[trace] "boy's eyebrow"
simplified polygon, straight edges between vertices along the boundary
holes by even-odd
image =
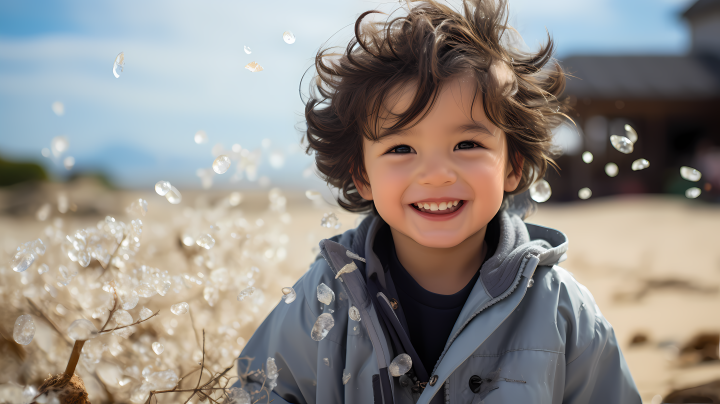
[[[494,136],[493,132],[485,126],[483,124],[474,122],[474,123],[469,124],[461,125],[457,128],[457,132],[461,132],[460,133],[468,131],[477,131],[492,135]]]

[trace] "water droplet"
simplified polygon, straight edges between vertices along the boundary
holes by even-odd
[[[533,287],[534,283],[534,279],[531,278],[528,283],[528,286],[526,287],[530,288]]]
[[[266,375],[269,383],[268,388],[271,392],[277,384],[276,382],[278,377],[278,369],[274,357],[268,357],[266,361]]]
[[[285,157],[284,155],[281,151],[275,150],[270,153],[269,158],[269,162],[272,168],[279,169],[283,167],[285,163]]]
[[[70,170],[74,167],[75,163],[75,161],[74,157],[70,156],[67,156],[63,161],[63,166],[64,166],[66,170]]]
[[[214,239],[211,235],[207,234],[203,234],[196,240],[196,244],[201,247],[205,249],[209,249],[213,248],[215,244],[215,240]]]
[[[57,136],[52,139],[51,144],[51,149],[52,153],[55,157],[59,157],[69,148],[69,143],[68,139],[64,136]]]
[[[321,198],[321,193],[317,191],[313,190],[307,190],[305,193],[306,197],[311,200],[317,200]]]
[[[343,372],[342,379],[343,385],[346,385],[349,381],[351,377],[351,373],[346,370],[348,369],[344,369]]]
[[[139,315],[139,319],[141,320],[145,320],[149,318],[153,314],[152,310],[149,309],[145,307],[143,307],[140,312]]]
[[[544,179],[540,179],[531,185],[529,192],[532,199],[536,202],[541,203],[547,201],[550,197],[552,193],[551,188],[548,182]]]
[[[633,144],[638,140],[638,136],[637,133],[633,127],[628,124],[626,124],[625,126],[624,124],[625,135]]]
[[[244,289],[238,294],[237,299],[239,301],[243,301],[245,298],[250,296],[254,294],[256,290],[254,287],[250,286],[250,287]]]
[[[120,52],[116,57],[113,66],[113,74],[115,78],[119,78],[121,73],[123,72],[124,66],[124,52]]]
[[[172,204],[178,204],[182,201],[182,197],[179,191],[173,186],[172,185],[170,189],[165,195],[166,199]]]
[[[52,103],[51,108],[54,113],[58,116],[63,116],[65,112],[63,103],[59,101],[57,101]]]
[[[615,149],[625,154],[629,154],[633,152],[633,143],[627,137],[623,136],[612,135],[610,138],[612,144]]]
[[[285,287],[281,289],[283,294],[282,300],[287,304],[289,304],[296,300],[296,293],[292,287]]]
[[[243,199],[243,195],[239,192],[232,192],[229,197],[228,201],[231,206],[237,206],[241,203]]]
[[[196,144],[203,144],[207,142],[208,141],[208,137],[205,131],[204,130],[200,130],[196,132],[194,136],[194,140]]]
[[[148,208],[147,201],[141,198],[135,200],[126,208],[126,212],[136,217],[145,216]]]
[[[212,165],[213,170],[218,174],[224,174],[229,168],[231,164],[231,161],[229,157],[225,155],[222,155],[217,157],[214,161]]]
[[[396,377],[402,376],[410,370],[412,366],[412,359],[408,354],[402,353],[394,358],[388,367],[388,370],[391,376]]]
[[[579,190],[578,193],[579,198],[584,200],[589,199],[592,195],[592,191],[588,188],[586,187]]]
[[[650,164],[648,160],[644,159],[638,159],[633,162],[631,167],[633,171],[639,171],[649,167]]]
[[[325,305],[330,305],[333,301],[335,297],[334,293],[328,286],[323,283],[317,286],[317,296],[318,300]]]
[[[38,267],[38,273],[41,275],[48,272],[49,268],[50,267],[46,264],[43,264]]]
[[[617,164],[611,162],[606,164],[604,169],[606,174],[610,177],[614,177],[618,175],[619,171]]]
[[[162,354],[164,350],[164,346],[162,343],[158,342],[153,342],[152,345],[152,350],[158,355]]]
[[[25,250],[21,250],[14,255],[11,264],[13,271],[18,272],[24,272],[32,265],[36,258],[36,255],[31,251]]]
[[[36,213],[36,216],[37,220],[41,221],[45,221],[49,217],[51,210],[51,206],[49,203],[45,203],[40,207]]]
[[[335,276],[335,279],[337,279],[343,274],[350,273],[356,270],[357,266],[354,261],[349,262],[351,263],[345,265],[339,270]]]
[[[293,33],[289,31],[285,31],[283,34],[283,40],[288,44],[292,44],[294,43],[296,39]]]
[[[18,344],[23,345],[28,345],[32,340],[35,334],[35,327],[33,319],[31,315],[27,314],[18,317],[16,320],[13,331],[13,338]]]
[[[701,172],[696,169],[690,167],[684,166],[683,165],[680,169],[680,173],[683,179],[694,182],[696,182],[700,180],[702,176]]]
[[[582,153],[582,159],[585,163],[590,164],[594,159],[594,157],[592,153],[588,151],[586,151]]]
[[[185,302],[181,302],[171,306],[171,312],[176,315],[180,315],[185,314],[189,311],[189,304]]]
[[[155,190],[157,194],[161,196],[165,196],[170,190],[171,186],[170,182],[166,181],[158,181],[155,185]]]
[[[84,319],[79,319],[72,322],[68,328],[67,331],[69,337],[74,340],[86,340],[94,338],[97,334],[97,330],[93,323],[88,320]]]
[[[322,218],[321,221],[321,225],[322,227],[339,229],[341,226],[341,224],[335,213],[325,213]]]
[[[701,190],[700,189],[696,187],[694,187],[687,189],[685,192],[685,196],[690,199],[694,199],[700,196],[701,192]]]
[[[334,325],[334,320],[331,314],[327,313],[324,313],[319,316],[314,325],[311,331],[311,338],[316,341],[320,341],[325,338]]]
[[[251,404],[252,401],[249,393],[243,389],[238,387],[231,387],[228,392],[228,396],[224,402],[226,404]]]
[[[323,363],[327,366],[329,367],[330,366],[330,362],[328,358],[323,358]]]
[[[251,54],[251,52],[252,52],[250,47],[246,46],[244,46],[244,52],[247,54]]]
[[[245,66],[246,69],[252,72],[259,72],[265,70],[260,65],[253,61],[254,62],[251,62]]]
[[[351,320],[359,322],[361,319],[359,310],[354,306],[351,306],[349,309],[349,317]]]

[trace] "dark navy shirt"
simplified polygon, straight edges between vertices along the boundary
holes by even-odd
[[[437,294],[424,289],[407,271],[398,260],[389,226],[385,226],[377,235],[375,249],[384,265],[390,272],[407,325],[407,331],[413,347],[420,358],[427,373],[431,374],[437,361],[444,349],[454,325],[480,274],[479,268],[474,276],[463,289],[452,295]],[[488,226],[485,239],[488,249],[484,259],[485,261],[493,255],[497,246],[499,238],[499,227],[496,219],[492,220]]]

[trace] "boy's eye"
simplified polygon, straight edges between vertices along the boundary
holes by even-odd
[[[414,151],[413,150],[410,146],[406,145],[398,145],[388,150],[388,153],[393,153],[404,154],[411,153]]]
[[[470,141],[462,141],[455,146],[455,150],[465,149],[469,149],[477,147],[483,147],[477,143]]]

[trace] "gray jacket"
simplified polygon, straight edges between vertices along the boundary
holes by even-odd
[[[368,278],[375,273],[383,287],[390,281],[372,247],[377,231],[385,224],[380,217],[367,217],[358,228],[320,242],[321,256],[294,286],[297,297],[290,305],[281,301],[249,340],[241,355],[255,358],[248,370],[259,369],[267,357],[273,356],[280,371],[277,384],[270,397],[274,403],[421,404],[436,403],[642,403],[611,326],[601,313],[590,292],[557,264],[565,259],[568,243],[566,236],[559,231],[523,222],[519,217],[500,212],[500,238],[495,254],[481,266],[481,274],[459,316],[443,351],[422,394],[412,392],[410,387],[401,385],[399,378],[389,376],[386,369],[396,354],[381,326],[378,312],[368,293]],[[318,316],[324,312],[333,314],[334,326],[319,343],[309,336]],[[335,292],[335,300],[328,306],[323,306],[316,297],[317,286],[324,283]],[[339,270],[353,261],[362,269],[336,276]],[[349,319],[348,310],[353,305],[360,313],[360,322]],[[366,263],[350,257],[348,252],[366,258]],[[350,374],[350,379],[343,385],[343,370]],[[435,397],[443,384],[445,397]]]

